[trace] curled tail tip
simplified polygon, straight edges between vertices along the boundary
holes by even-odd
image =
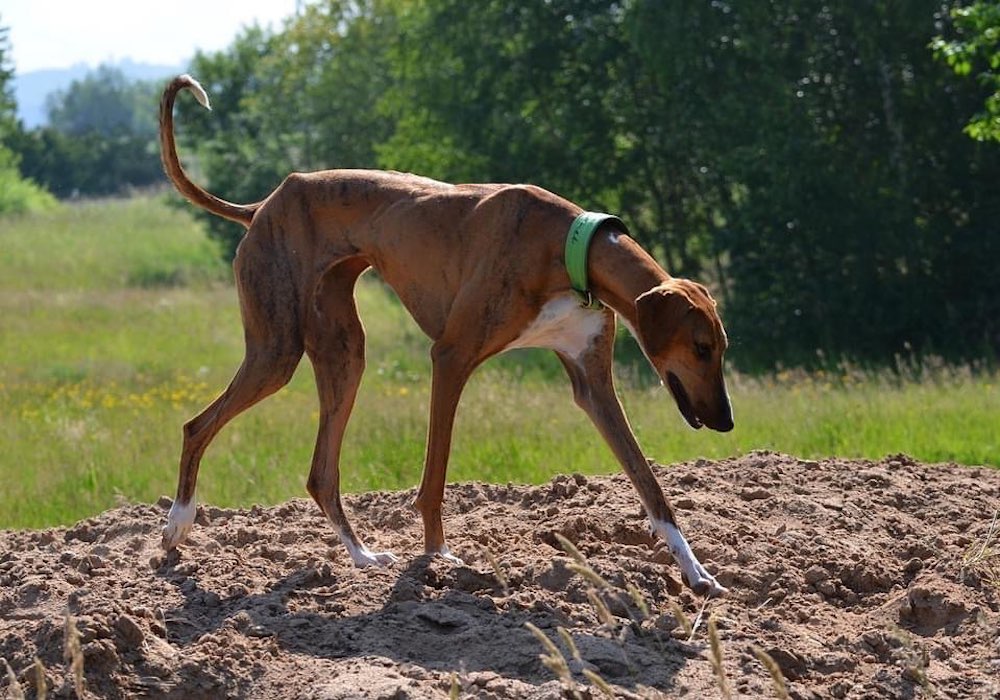
[[[186,73],[177,78],[185,84],[185,86],[191,90],[199,104],[211,111],[212,108],[210,104],[209,98],[207,93],[198,81]]]

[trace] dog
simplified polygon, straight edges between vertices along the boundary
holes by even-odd
[[[630,428],[612,383],[612,356],[617,314],[631,331],[690,427],[732,430],[732,409],[723,374],[723,357],[729,343],[713,299],[704,285],[669,276],[614,217],[593,217],[586,233],[592,236],[581,263],[585,289],[573,289],[567,265],[567,232],[589,216],[574,204],[537,186],[493,184],[453,185],[410,174],[370,170],[339,170],[290,174],[268,197],[254,204],[236,204],[220,199],[192,182],[178,162],[172,113],[177,94],[187,88],[204,107],[210,108],[206,91],[191,76],[181,75],[166,85],[160,107],[160,137],[164,169],[179,193],[198,207],[247,227],[233,262],[245,335],[245,358],[226,390],[184,426],[178,488],[163,531],[162,547],[171,551],[187,537],[195,518],[195,490],[200,460],[213,437],[232,418],[288,383],[304,352],[313,364],[320,402],[319,431],[306,489],[329,519],[357,567],[391,564],[394,554],[369,550],[353,531],[341,503],[339,461],[343,436],[365,365],[365,335],[354,300],[354,283],[369,268],[376,269],[431,341],[432,384],[424,470],[414,506],[422,517],[425,551],[460,564],[446,544],[442,521],[442,503],[455,412],[465,383],[479,363],[512,347],[544,347],[554,351],[568,373],[576,403],[587,413],[636,488],[654,533],[666,542],[688,586],[697,593],[714,597],[727,592],[693,554]]]

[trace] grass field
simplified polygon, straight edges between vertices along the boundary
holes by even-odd
[[[50,212],[0,220],[0,480],[0,528],[35,527],[68,523],[124,501],[151,501],[174,490],[182,424],[223,388],[242,358],[242,332],[228,271],[189,214],[149,196],[66,205]],[[665,463],[699,457],[716,458],[758,449],[780,450],[804,457],[873,457],[902,451],[925,461],[1000,464],[1000,392],[995,375],[965,368],[933,367],[899,373],[846,370],[825,374],[780,373],[760,378],[729,376],[738,427],[727,435],[687,429],[669,397],[640,366],[627,365],[618,372],[623,402],[647,455]],[[574,403],[557,363],[541,351],[523,351],[488,362],[472,379],[459,411],[449,479],[541,482],[560,472],[605,473],[618,469],[611,455]],[[344,486],[351,491],[415,486],[420,477],[429,387],[428,344],[395,299],[375,279],[366,277],[358,287],[359,303],[368,334],[368,368],[348,433],[343,462]],[[307,360],[286,389],[239,417],[222,432],[207,453],[201,473],[199,500],[225,506],[271,503],[303,495],[319,415]]]

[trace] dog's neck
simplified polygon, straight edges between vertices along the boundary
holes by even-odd
[[[650,255],[628,236],[613,232],[601,231],[592,241],[588,263],[591,290],[601,301],[609,306],[633,328],[637,327],[635,300],[644,293],[671,278]]]

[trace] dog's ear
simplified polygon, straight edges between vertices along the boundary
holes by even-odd
[[[650,357],[657,356],[666,348],[679,327],[683,318],[694,306],[687,294],[680,288],[668,282],[652,289],[636,298],[636,306],[638,329],[641,341]]]

